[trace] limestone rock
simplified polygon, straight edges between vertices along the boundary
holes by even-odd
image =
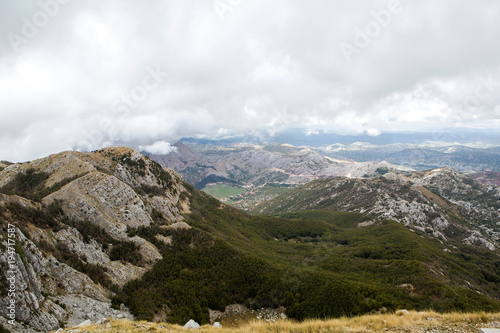
[[[199,329],[200,327],[200,325],[192,319],[190,319],[183,327],[183,328],[188,329]]]
[[[191,227],[190,225],[185,222],[178,222],[167,226],[167,228],[176,230],[177,229],[190,229]]]
[[[88,319],[84,321],[77,325],[76,327],[81,327],[89,325],[93,324],[92,323],[92,321]]]
[[[126,234],[127,227],[149,226],[153,221],[145,209],[145,205],[131,187],[114,177],[98,171],[94,171],[76,180],[65,186],[60,190],[44,198],[44,203],[50,203],[60,199],[62,206],[66,215],[78,220],[88,220],[105,229],[109,234],[118,236]]]
[[[91,238],[86,238],[76,229],[68,225],[56,231],[48,228],[42,229],[30,224],[23,223],[29,233],[29,240],[19,229],[15,234],[22,247],[22,255],[15,253],[16,269],[14,273],[18,289],[16,319],[34,329],[43,331],[56,330],[62,322],[71,327],[87,321],[96,322],[109,318],[133,318],[126,308],[116,310],[111,308],[110,291],[95,283],[86,275],[59,261],[50,253],[60,244],[65,245],[69,251],[88,264],[101,265],[107,269],[106,274],[113,284],[121,286],[132,279],[138,278],[162,257],[155,246],[139,236],[129,237],[126,229],[159,223],[150,218],[154,208],[165,217],[165,226],[183,221],[182,214],[190,210],[185,195],[182,204],[180,198],[185,189],[180,175],[161,166],[152,160],[129,148],[103,148],[91,153],[68,151],[25,163],[6,166],[0,173],[0,186],[7,184],[19,173],[24,173],[29,169],[47,173],[48,177],[43,184],[54,191],[43,198],[41,204],[18,196],[0,194],[0,207],[12,202],[28,208],[45,209],[44,205],[58,202],[66,216],[77,221],[87,221],[102,228],[117,242],[124,240],[137,243],[142,258],[141,267],[122,261],[110,261],[109,248]],[[0,252],[1,279],[5,278],[7,260],[6,251]],[[1,296],[0,301],[0,314],[4,315],[8,298]],[[0,243],[5,247],[6,241],[0,232]],[[153,189],[154,196],[144,192],[143,187],[147,190]],[[16,221],[9,215],[9,222],[16,223]],[[167,236],[164,242],[172,241]],[[63,187],[52,187],[58,183]],[[190,227],[181,223],[180,227]],[[44,244],[43,248],[36,244]]]

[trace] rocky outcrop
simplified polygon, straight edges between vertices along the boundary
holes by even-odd
[[[155,246],[137,235],[130,237],[128,231],[143,226],[149,226],[155,223],[176,228],[189,228],[188,224],[183,222],[183,214],[189,211],[189,202],[186,198],[182,177],[130,148],[105,148],[91,153],[84,153],[69,151],[25,163],[8,165],[0,173],[0,188],[16,180],[16,175],[31,172],[43,174],[42,182],[32,189],[38,197],[43,196],[39,203],[19,196],[0,194],[0,246],[3,250],[8,248],[7,231],[8,222],[17,226],[15,236],[17,241],[14,255],[9,258],[8,251],[2,251],[0,262],[2,269],[2,282],[5,281],[9,259],[15,258],[15,268],[12,274],[16,280],[16,330],[21,330],[21,324],[27,325],[23,330],[35,329],[41,331],[56,330],[61,324],[76,325],[86,320],[95,322],[107,317],[132,318],[127,309],[112,310],[110,299],[112,292],[83,273],[56,258],[55,253],[61,250],[68,251],[63,256],[69,256],[85,265],[103,268],[104,275],[111,285],[123,286],[128,281],[138,278],[162,257]],[[18,220],[18,216],[11,211],[13,203],[45,218],[47,213],[35,213],[46,211],[50,205],[61,208],[61,217],[56,217],[58,228],[34,224],[29,220]],[[121,242],[134,243],[140,254],[141,262],[133,264],[124,260],[110,260],[110,248]],[[89,223],[105,233],[102,239],[93,239],[92,233],[85,235],[74,226],[78,222]],[[8,295],[0,294],[0,313],[5,316],[6,306],[10,300]],[[164,237],[163,242],[171,244],[171,238]]]
[[[61,304],[61,295],[79,295],[97,301],[108,302],[109,292],[95,283],[86,275],[57,260],[52,256],[41,252],[36,245],[23,234],[19,229],[15,228],[16,249],[13,255],[14,263],[9,266],[9,251],[3,251],[0,255],[0,263],[2,270],[9,278],[13,277],[15,281],[15,293],[14,297],[16,306],[15,318],[17,322],[22,322],[38,330],[44,331],[57,329],[61,323],[73,318],[73,312],[67,307]],[[6,308],[11,298],[4,294],[0,299],[0,313],[7,318]],[[5,250],[10,246],[4,233],[0,236],[2,246]]]

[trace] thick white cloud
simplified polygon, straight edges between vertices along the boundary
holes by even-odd
[[[184,136],[224,136],[263,129],[271,133],[293,126],[304,126],[309,134],[318,129],[334,132],[376,134],[386,131],[434,131],[446,128],[500,129],[500,22],[496,15],[500,10],[500,3],[492,1],[443,0],[333,1],[306,2],[297,0],[253,1],[204,0],[138,1],[75,1],[63,0],[15,1],[0,0],[0,130],[0,159],[25,160],[66,149],[94,149],[107,145],[145,146],[158,141],[170,142]]]
[[[141,151],[145,151],[150,153],[153,154],[165,155],[169,153],[177,150],[177,148],[173,146],[169,143],[164,141],[158,141],[150,145],[144,146],[140,145],[139,148]]]

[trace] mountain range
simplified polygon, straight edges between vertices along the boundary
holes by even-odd
[[[232,303],[249,309],[280,308],[293,319],[337,317],[401,309],[433,309],[437,311],[500,311],[500,258],[498,252],[498,187],[486,186],[450,168],[419,172],[402,173],[388,168],[382,175],[356,179],[341,176],[314,180],[259,206],[256,215],[250,215],[217,200],[193,187],[178,173],[129,148],[117,147],[86,153],[68,151],[25,163],[5,164],[0,172],[0,238],[2,275],[0,289],[0,324],[11,329],[7,306],[14,298],[16,331],[45,331],[86,321],[101,322],[107,317],[128,318],[184,323],[190,319],[209,324]],[[278,149],[280,154],[318,157],[313,150],[281,146],[263,149],[264,157]],[[8,294],[7,277],[15,277],[15,298]],[[262,156],[253,149],[239,152],[243,156]],[[315,164],[298,164],[302,170],[314,170]]]
[[[293,184],[303,184],[314,179],[340,175],[356,177],[375,174],[377,169],[404,169],[384,161],[375,163],[371,162],[359,163],[332,159],[322,155],[318,152],[308,147],[297,147],[285,144],[273,144],[261,146],[250,144],[239,144],[225,147],[209,146],[202,148],[192,148],[181,142],[177,142],[174,146],[175,150],[165,155],[146,154],[158,162],[182,174],[187,181],[200,189],[207,184],[206,178],[216,176],[221,177],[219,181],[231,181],[241,185],[262,185],[268,183]]]
[[[405,144],[374,145],[366,143],[358,143],[348,144],[350,145],[334,144],[329,146],[321,150],[324,155],[339,159],[343,159],[352,160],[360,162],[371,161],[386,161],[394,164],[406,166],[417,170],[421,170],[444,167],[451,167],[461,172],[470,173],[486,171],[500,171],[500,147],[489,147],[485,148],[462,145],[440,143],[435,145],[429,144],[425,145]]]
[[[357,142],[352,144],[334,144],[320,148],[313,148],[305,146],[296,147],[289,144],[268,144],[260,145],[253,143],[234,141],[227,142],[187,139],[173,145],[172,151],[165,155],[144,153],[161,164],[178,172],[191,184],[240,209],[251,210],[259,203],[269,200],[290,189],[304,184],[312,180],[340,176],[355,178],[368,178],[381,175],[387,172],[400,172],[450,167],[467,174],[483,183],[494,184],[495,172],[500,164],[500,151],[498,147],[483,148],[441,144],[432,145],[428,143],[421,145],[403,143],[384,145]],[[216,184],[227,184],[221,187],[210,187]],[[487,171],[486,177],[480,175]]]

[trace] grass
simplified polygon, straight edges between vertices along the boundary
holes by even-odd
[[[258,186],[250,188],[244,188],[233,186],[226,184],[220,184],[210,185],[203,188],[202,191],[218,199],[239,209],[246,210],[252,209],[257,205],[261,203],[272,199],[286,192],[290,191],[293,187],[285,185],[269,183],[265,186]]]
[[[482,327],[496,327],[500,318],[500,313],[454,313],[440,314],[432,311],[420,312],[412,311],[405,315],[387,314],[364,315],[356,317],[325,320],[308,320],[301,322],[286,320],[281,320],[274,323],[268,323],[264,321],[253,321],[236,328],[215,328],[208,325],[202,326],[197,332],[211,333],[220,332],[247,333],[268,333],[272,332],[286,333],[341,332],[405,332],[421,330],[432,330],[442,332],[456,332],[459,328],[472,332],[477,332]],[[193,330],[184,329],[182,326],[163,323],[154,323],[142,321],[120,320],[109,320],[101,325],[90,325],[82,327],[67,329],[63,332],[107,332],[111,333],[120,332],[193,332]]]
[[[247,211],[252,209],[256,206],[261,203],[272,199],[276,197],[293,189],[293,187],[280,184],[268,184],[265,186],[252,188],[250,192],[248,192],[243,196],[238,197],[233,200],[228,202],[230,204],[237,208]]]
[[[241,194],[245,193],[248,191],[246,189],[232,186],[224,184],[219,184],[217,185],[207,186],[202,189],[202,191],[218,199],[222,199]]]

